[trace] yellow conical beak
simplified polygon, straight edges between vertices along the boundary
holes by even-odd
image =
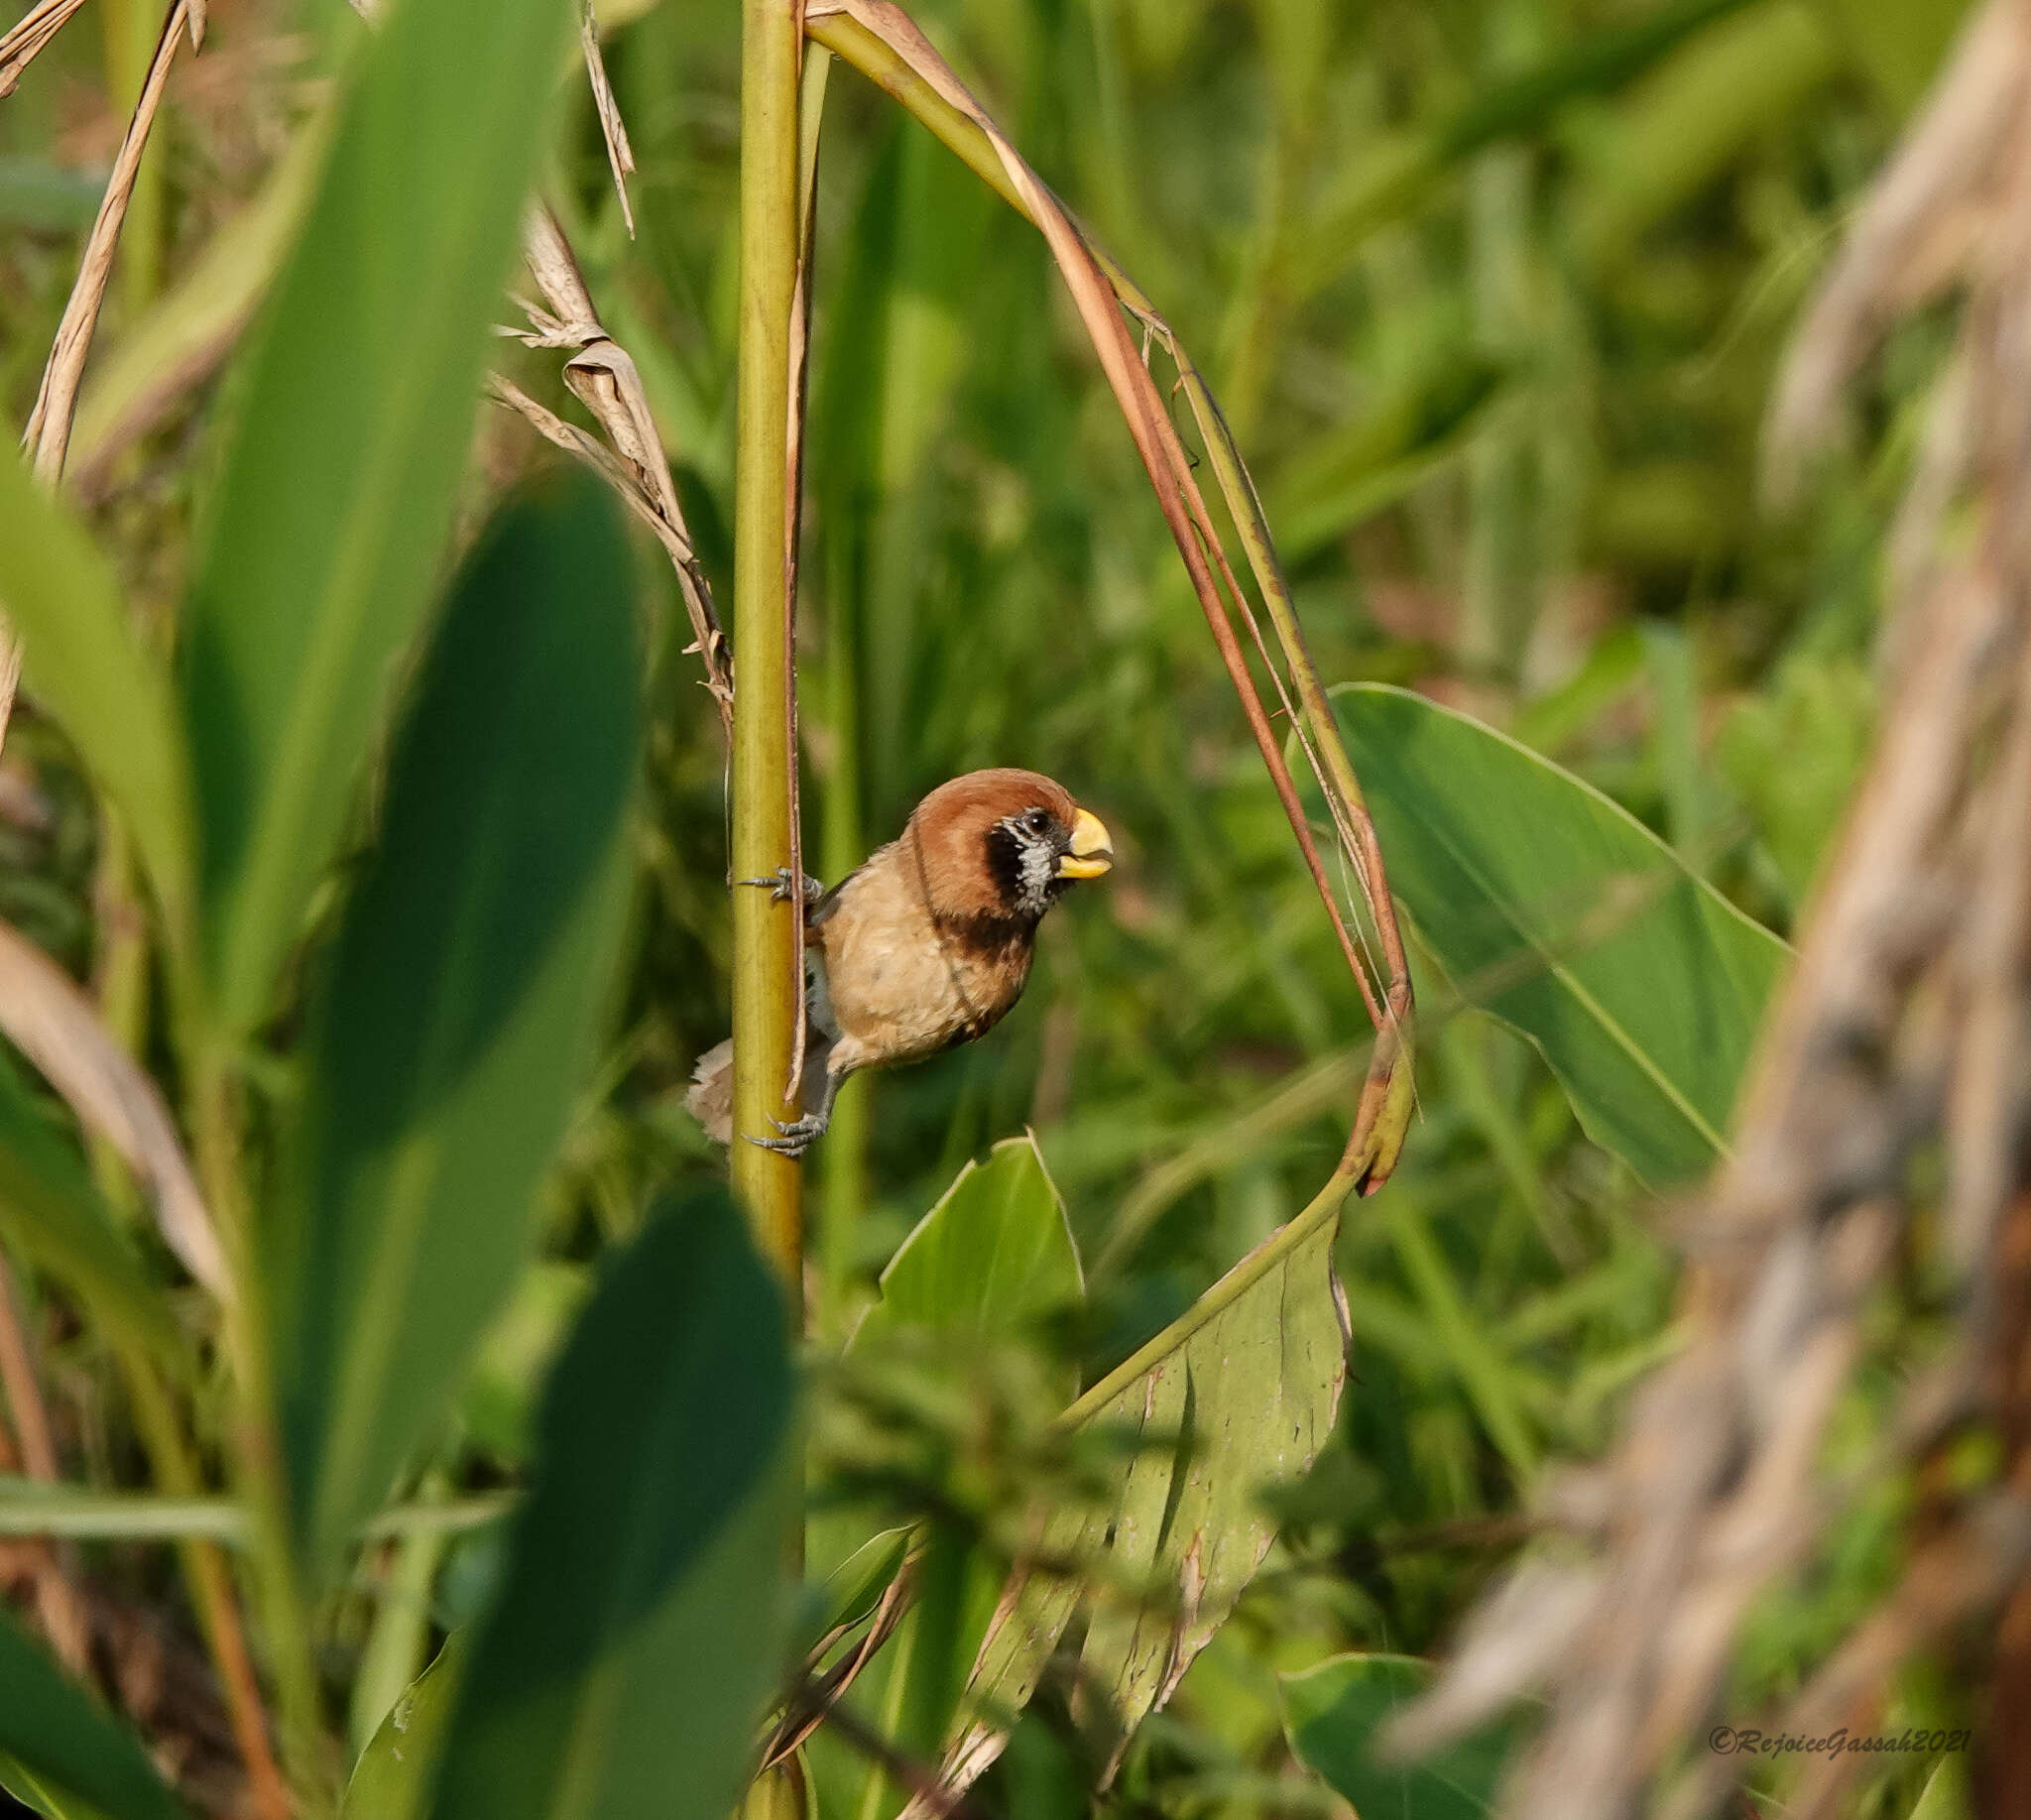
[[[1080,808],[1075,819],[1068,852],[1060,859],[1056,876],[1068,879],[1086,879],[1104,875],[1112,868],[1112,850],[1110,837],[1104,824],[1090,811]]]

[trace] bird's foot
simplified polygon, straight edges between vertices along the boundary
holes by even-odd
[[[786,866],[779,869],[773,875],[734,881],[739,885],[769,889],[773,902],[787,903],[791,898],[790,869]],[[823,898],[825,889],[821,882],[807,874],[802,878],[802,892],[805,908],[812,908]]]
[[[829,1117],[815,1113],[805,1115],[792,1122],[771,1121],[778,1136],[771,1138],[746,1137],[746,1141],[758,1147],[791,1158],[800,1158],[815,1140],[823,1134],[829,1123]]]

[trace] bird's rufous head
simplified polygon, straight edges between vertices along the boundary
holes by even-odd
[[[920,802],[910,819],[910,833],[921,854],[933,910],[951,917],[1034,922],[1072,882],[1100,876],[1111,869],[1113,856],[1108,830],[1091,811],[1081,808],[1060,785],[1036,773],[1015,769],[992,769],[967,774],[936,789]]]

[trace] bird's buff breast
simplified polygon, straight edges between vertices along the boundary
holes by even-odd
[[[856,880],[815,934],[825,973],[824,990],[836,1029],[858,1053],[857,1065],[893,1064],[921,1058],[983,1033],[1015,1004],[1027,977],[1029,947],[982,953],[936,929],[927,910],[913,892],[861,891]]]

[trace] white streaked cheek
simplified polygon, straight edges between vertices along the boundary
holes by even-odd
[[[1050,883],[1055,871],[1056,855],[1049,846],[1041,843],[1025,844],[1022,865],[1024,900],[1027,907],[1039,909],[1048,903]]]

